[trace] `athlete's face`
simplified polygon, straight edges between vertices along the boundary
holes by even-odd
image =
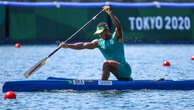
[[[104,30],[103,32],[99,34],[100,37],[104,39],[104,40],[109,39],[109,30]]]

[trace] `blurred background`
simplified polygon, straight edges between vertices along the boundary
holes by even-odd
[[[33,2],[37,2],[41,1],[42,2],[49,1],[53,1],[68,2],[104,2],[108,1],[113,2],[151,2],[155,1],[162,2],[193,2],[193,0],[2,0],[5,1],[18,1]]]
[[[56,43],[56,41],[64,41],[100,11],[102,7],[106,4],[107,0],[45,0],[10,0],[4,1],[0,0],[0,43],[3,44],[19,42],[26,43]],[[124,37],[125,42],[132,43],[185,43],[194,44],[194,39],[193,20],[194,5],[193,0],[160,0],[156,1],[152,0],[112,0],[108,2],[113,12],[119,19],[123,27]],[[110,20],[109,16],[105,13],[104,13],[98,17],[98,18],[82,31],[78,34],[76,38],[70,40],[74,42],[81,41],[89,41],[99,37],[92,34],[96,31],[96,26],[99,22],[103,21],[107,22],[109,26],[112,31],[114,30],[114,26]],[[48,3],[41,3],[46,2]]]

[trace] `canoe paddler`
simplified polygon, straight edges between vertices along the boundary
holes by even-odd
[[[109,15],[112,21],[115,26],[115,30],[114,33],[111,33],[107,23],[103,22],[99,23],[97,26],[96,32],[93,34],[97,35],[101,38],[97,39],[92,40],[94,41],[88,42],[83,42],[71,44],[63,43],[65,42],[60,43],[59,47],[60,46],[64,48],[68,48],[80,50],[81,49],[93,49],[98,48],[105,58],[106,59],[103,64],[102,71],[102,75],[101,79],[104,80],[108,80],[111,72],[118,80],[127,81],[128,81],[132,80],[131,75],[131,69],[130,65],[126,62],[124,54],[124,53],[123,34],[122,29],[120,22],[117,17],[113,14],[110,8],[110,6],[104,6],[103,8],[105,12]]]

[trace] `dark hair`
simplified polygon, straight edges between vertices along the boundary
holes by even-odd
[[[98,27],[103,26],[107,26],[109,25],[105,22],[101,22],[96,26]]]

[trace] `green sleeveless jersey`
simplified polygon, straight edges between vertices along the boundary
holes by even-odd
[[[131,68],[129,64],[125,61],[124,50],[124,44],[119,42],[114,36],[113,34],[110,39],[106,40],[102,39],[103,38],[98,39],[98,47],[101,52],[107,61],[108,60],[113,60],[118,62],[118,70],[117,74],[114,75],[116,76],[118,80],[128,80],[126,81],[132,80],[131,75]]]
[[[113,34],[112,34],[111,38],[107,40],[101,39],[103,38],[97,39],[99,40],[98,43],[98,47],[101,52],[107,61],[108,60],[112,60],[116,61],[120,63],[126,63],[124,53],[124,47],[123,43],[121,43],[115,38]]]

